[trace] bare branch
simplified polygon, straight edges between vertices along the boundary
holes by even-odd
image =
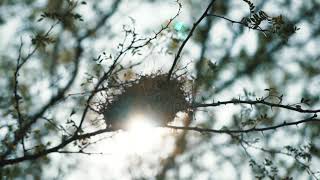
[[[182,6],[182,4],[178,1],[180,0],[176,0],[176,2],[178,5],[178,10],[176,14],[171,18],[169,20],[166,24],[165,26],[161,26],[161,29],[157,32],[154,33],[154,36],[151,37],[146,40],[143,44],[136,46],[134,46],[135,49],[140,48],[145,46],[158,37],[164,30],[168,29],[171,24],[173,21],[173,20],[177,18],[181,12]]]
[[[33,154],[25,154],[24,156],[16,158],[8,159],[1,158],[0,161],[0,167],[6,166],[7,165],[19,163],[26,160],[33,160],[51,153],[57,152],[66,146],[74,141],[82,139],[86,139],[103,133],[109,132],[113,132],[113,130],[109,129],[101,129],[103,130],[98,130],[93,132],[80,135],[75,135],[63,141],[58,145],[54,147],[46,149],[37,153]]]
[[[240,21],[236,21],[220,15],[212,14],[208,14],[208,16],[217,17],[228,21],[233,24],[239,24],[246,27],[250,29],[252,29],[260,31],[266,35],[265,32],[271,32],[271,31],[267,29],[263,29],[259,26],[255,27],[257,28],[252,27],[245,23]]]
[[[23,119],[20,109],[20,101],[22,97],[18,94],[18,82],[19,70],[21,66],[20,67],[20,62],[22,54],[23,43],[21,39],[20,47],[19,48],[17,62],[16,69],[14,73],[14,94],[15,104],[15,108],[17,112],[18,118],[19,128],[22,128],[22,124],[24,120]],[[25,148],[24,139],[22,139],[22,145],[24,153],[26,151]]]
[[[92,155],[102,155],[105,154],[101,152],[97,153],[95,152],[91,152],[77,151],[57,151],[57,153],[66,154],[77,154]]]
[[[230,134],[240,133],[261,132],[266,131],[275,130],[282,127],[290,126],[313,122],[316,123],[320,123],[320,119],[317,119],[315,115],[313,116],[299,121],[289,122],[285,122],[281,124],[273,126],[272,126],[260,128],[253,127],[255,128],[246,129],[242,130],[242,129],[235,130],[223,129],[220,130],[204,128],[194,127],[182,127],[168,125],[164,127],[167,128],[181,130],[196,131],[202,133],[209,133]],[[44,150],[38,153],[31,155],[25,155],[21,157],[10,159],[2,159],[0,162],[0,167],[5,166],[10,164],[14,164],[27,160],[32,160],[51,153],[57,152],[72,142],[76,140],[85,139],[101,134],[108,132],[113,132],[113,130],[111,129],[102,129],[89,133],[82,134],[80,135],[76,134],[70,138],[62,142],[58,145],[54,147],[47,149]]]
[[[303,109],[299,106],[295,106],[279,104],[275,103],[268,102],[264,100],[254,100],[256,101],[250,100],[244,100],[232,99],[234,100],[225,101],[221,101],[215,102],[208,104],[195,104],[194,103],[193,108],[206,107],[213,107],[230,104],[241,104],[256,105],[260,104],[270,106],[272,109],[272,107],[276,107],[290,110],[302,113],[319,113],[320,111],[320,109],[311,110],[309,109]]]
[[[193,33],[202,20],[206,17],[207,17],[209,11],[215,1],[216,0],[212,0],[209,4],[204,12],[201,16],[194,24],[185,40],[183,41],[175,57],[172,65],[170,71],[169,69],[168,78],[167,77],[168,81],[170,79],[174,69],[181,55],[183,49],[186,44],[189,40],[193,34]]]
[[[320,123],[320,119],[316,119],[316,115],[313,116],[299,121],[289,122],[284,121],[283,123],[278,125],[260,128],[256,128],[256,127],[248,129],[238,129],[234,130],[224,129],[219,130],[213,129],[204,128],[194,127],[185,127],[173,126],[169,125],[165,126],[165,127],[173,129],[187,130],[196,131],[202,133],[216,133],[225,134],[240,133],[259,132],[274,130],[275,130],[279,128],[289,126],[312,122],[316,123]]]

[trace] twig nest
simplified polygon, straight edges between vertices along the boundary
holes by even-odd
[[[170,81],[167,78],[168,74],[162,74],[158,75],[142,76],[135,82],[128,85],[123,85],[121,93],[108,98],[108,100],[101,106],[100,111],[103,116],[108,128],[111,128],[115,130],[120,129],[126,129],[126,125],[132,116],[139,112],[146,116],[151,123],[156,126],[163,126],[174,120],[177,112],[182,111],[187,111],[190,105],[187,99],[187,95],[183,88],[183,83],[184,81],[176,77],[171,77]]]

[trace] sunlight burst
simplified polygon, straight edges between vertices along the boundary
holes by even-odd
[[[123,154],[136,154],[141,155],[147,152],[151,152],[161,146],[163,137],[166,131],[161,128],[156,127],[155,123],[153,123],[156,117],[146,114],[139,112],[134,112],[130,117],[126,126],[125,130],[122,131],[115,137],[113,146],[108,146],[108,148],[113,147],[116,152]]]
[[[137,113],[133,115],[131,119],[130,117],[128,124],[127,125],[127,129],[132,132],[140,132],[142,133],[147,130],[155,127],[153,123],[152,122],[152,117],[150,117],[144,114],[140,113]]]

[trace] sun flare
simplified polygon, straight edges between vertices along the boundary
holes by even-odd
[[[127,125],[127,129],[132,132],[141,132],[146,131],[155,127],[155,126],[152,122],[152,117],[146,115],[141,113],[136,113],[130,118]]]
[[[127,124],[125,129],[119,132],[114,139],[115,146],[113,146],[115,151],[120,153],[127,154],[142,154],[147,152],[151,152],[156,148],[161,146],[163,138],[167,132],[162,128],[158,127],[153,123],[156,117],[153,117],[140,112],[134,112],[130,117]]]

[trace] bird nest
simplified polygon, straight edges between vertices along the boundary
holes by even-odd
[[[149,121],[156,126],[164,126],[173,121],[177,112],[184,111],[188,111],[190,104],[188,100],[188,96],[183,85],[185,81],[181,79],[183,78],[173,77],[169,80],[167,78],[169,74],[159,74],[155,75],[151,75],[141,76],[135,81],[131,83],[127,83],[118,88],[118,94],[107,95],[106,101],[98,106],[99,108],[99,113],[103,115],[107,128],[111,128],[115,130],[121,129],[125,129],[126,125],[131,117],[138,112],[149,117],[148,121]]]

